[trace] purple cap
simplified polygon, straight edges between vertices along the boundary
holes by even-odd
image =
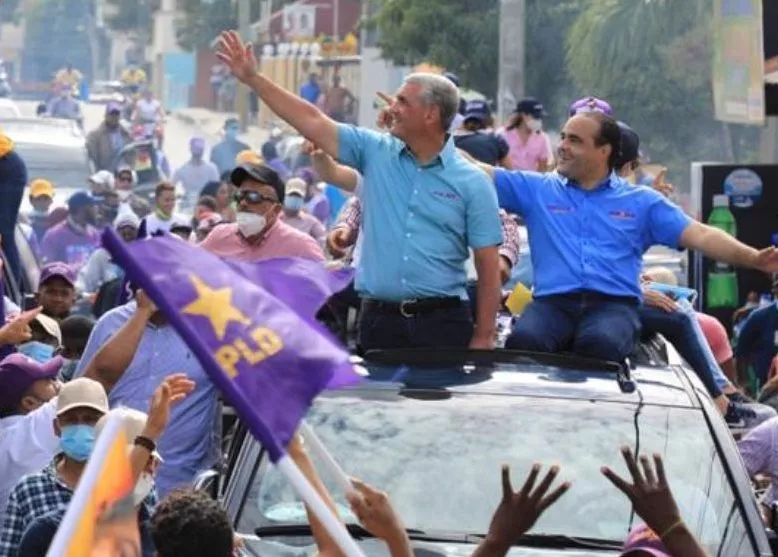
[[[121,113],[121,109],[122,110],[120,105],[114,102],[111,102],[107,104],[106,109],[106,114],[112,113],[114,112]]]
[[[75,286],[76,278],[76,274],[70,266],[62,262],[52,262],[45,265],[41,270],[38,288],[52,278],[59,277],[68,282],[71,286]]]
[[[657,534],[645,525],[639,525],[631,531],[626,540],[620,557],[626,557],[636,552],[642,552],[647,553],[655,557],[672,557],[667,549]]]
[[[603,113],[609,116],[612,116],[613,112],[611,105],[606,101],[593,97],[587,97],[574,102],[570,107],[569,115],[573,116],[580,113],[593,112],[598,112]]]
[[[50,360],[43,365],[25,355],[18,353],[14,353],[0,361],[0,410],[12,410],[20,401],[23,395],[36,381],[46,379],[55,379],[62,363],[61,359],[55,358]]]
[[[205,146],[205,139],[201,137],[192,137],[190,140],[190,149],[197,149],[204,150]]]

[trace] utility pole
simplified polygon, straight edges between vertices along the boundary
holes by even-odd
[[[526,4],[525,0],[500,0],[499,59],[499,71],[497,99],[498,117],[500,122],[504,122],[505,118],[512,112],[517,101],[525,95],[525,13]]]
[[[249,101],[250,89],[241,83],[238,83],[236,89],[235,107],[239,117],[240,127],[243,132],[247,131],[249,120],[249,113],[250,103]],[[248,41],[255,42],[251,26],[251,0],[237,0],[238,22],[239,31],[241,36],[244,41]]]
[[[340,0],[333,0],[333,40],[337,42],[339,39],[339,16]]]

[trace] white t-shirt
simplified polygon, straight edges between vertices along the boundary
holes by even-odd
[[[160,102],[155,99],[149,100],[141,99],[137,101],[136,108],[140,120],[144,122],[155,122],[160,109]]]
[[[53,423],[56,416],[57,397],[55,397],[27,415],[16,415],[0,419],[0,487],[0,525],[4,520],[4,514],[10,493],[22,477],[28,474],[39,472],[49,464],[59,450],[59,439],[54,432]]]
[[[145,221],[147,234],[151,235],[159,231],[169,233],[173,226],[186,226],[191,227],[192,223],[185,216],[178,214],[173,214],[171,218],[167,220],[161,219],[156,213],[152,213],[144,217],[143,221]]]

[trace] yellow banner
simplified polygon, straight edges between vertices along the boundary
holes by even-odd
[[[713,80],[715,111],[716,119],[726,122],[759,125],[765,124],[765,92],[764,81],[765,61],[762,25],[762,0],[714,0],[714,53]]]

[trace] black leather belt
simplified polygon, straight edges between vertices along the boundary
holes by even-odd
[[[426,313],[441,309],[452,309],[462,307],[464,301],[457,297],[440,297],[436,298],[425,298],[421,299],[405,300],[401,302],[390,302],[366,298],[362,301],[364,309],[390,314],[398,314],[404,317],[413,317],[414,315]]]
[[[550,298],[558,297],[581,303],[594,302],[611,302],[620,303],[637,306],[639,302],[638,298],[629,296],[621,296],[611,295],[599,292],[587,290],[579,291],[562,294],[558,294],[547,296]]]

